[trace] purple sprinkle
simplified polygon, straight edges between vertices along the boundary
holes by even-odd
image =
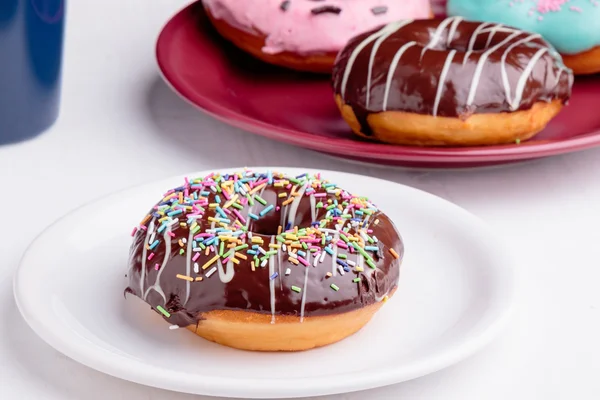
[[[371,7],[371,12],[375,15],[379,15],[384,14],[388,11],[388,7],[386,6],[377,6],[372,8]]]
[[[312,15],[317,15],[326,13],[339,14],[342,12],[341,8],[336,6],[330,5],[323,5],[325,6],[318,7],[311,10]]]
[[[273,273],[270,277],[270,280],[273,280],[278,277],[279,273],[278,275],[278,272]]]

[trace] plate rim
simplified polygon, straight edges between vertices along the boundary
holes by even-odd
[[[600,145],[600,129],[572,138],[547,142],[525,142],[518,145],[505,145],[458,148],[446,148],[403,146],[369,142],[359,142],[354,139],[341,139],[325,137],[302,131],[276,126],[231,110],[207,97],[189,90],[168,67],[168,58],[165,54],[169,51],[169,37],[194,15],[195,8],[202,7],[200,0],[186,6],[169,19],[159,33],[155,47],[155,55],[160,75],[165,83],[180,97],[188,103],[212,117],[229,125],[263,137],[303,148],[331,154],[331,148],[343,149],[346,156],[353,157],[364,157],[364,148],[369,151],[368,159],[381,161],[437,163],[441,164],[495,162],[507,162],[539,158],[579,151]]]
[[[35,305],[25,289],[30,267],[26,263],[38,242],[51,234],[54,229],[76,217],[87,208],[130,192],[138,191],[151,186],[182,179],[186,176],[199,176],[212,172],[216,169],[198,171],[142,182],[95,198],[65,213],[43,229],[28,246],[21,258],[13,279],[13,291],[16,305],[27,324],[44,342],[78,363],[113,377],[143,385],[172,391],[221,397],[230,396],[241,398],[290,398],[347,393],[395,384],[433,373],[457,363],[471,356],[491,342],[507,323],[513,308],[515,295],[515,262],[503,242],[483,220],[461,207],[436,195],[402,184],[365,175],[333,170],[274,166],[258,166],[251,169],[256,171],[269,169],[287,172],[320,172],[324,174],[341,174],[350,177],[359,177],[399,186],[420,196],[424,196],[453,208],[481,226],[490,240],[494,238],[496,250],[505,268],[494,286],[501,295],[491,299],[496,317],[480,329],[479,334],[453,344],[445,349],[419,361],[411,363],[410,374],[403,370],[407,367],[382,369],[375,375],[361,375],[362,371],[345,374],[353,378],[337,382],[329,377],[310,377],[310,389],[296,394],[287,388],[297,387],[302,382],[306,382],[306,378],[278,379],[278,388],[270,393],[265,391],[264,382],[269,379],[211,377],[203,382],[198,380],[198,374],[177,371],[175,380],[170,369],[151,365],[100,349],[96,346],[83,346],[76,341],[61,340],[58,325],[36,315],[31,309]],[[219,168],[218,172],[239,171],[244,167]],[[170,379],[158,379],[166,373],[170,375]],[[228,388],[227,394],[222,391],[224,387]]]

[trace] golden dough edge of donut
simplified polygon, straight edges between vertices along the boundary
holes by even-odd
[[[575,54],[561,54],[564,63],[568,68],[572,69],[574,74],[579,75],[583,75],[594,74],[600,72],[600,46],[596,46],[589,50]]]
[[[305,316],[302,323],[299,316],[275,316],[276,322],[271,324],[271,314],[266,314],[247,311],[219,310],[212,311],[202,314],[203,319],[196,325],[191,325],[186,328],[205,339],[225,346],[243,350],[269,352],[289,352],[302,351],[324,346],[340,341],[354,334],[367,324],[385,302],[381,301],[352,311],[322,316]]]
[[[545,128],[548,122],[557,115],[563,106],[561,99],[550,102],[536,102],[531,109],[507,113],[475,114],[464,120],[448,117],[435,117],[428,115],[397,111],[389,111],[371,114],[367,117],[367,121],[373,132],[372,136],[364,135],[361,131],[361,127],[352,108],[343,102],[340,95],[336,95],[335,100],[344,119],[355,134],[367,139],[391,144],[415,146],[470,146],[508,144],[529,139]]]
[[[217,19],[211,13],[209,8],[205,6],[206,13],[213,26],[222,37],[231,42],[237,47],[256,58],[264,62],[274,65],[298,71],[328,74],[332,72],[333,67],[337,53],[332,52],[319,54],[302,55],[291,52],[283,52],[276,54],[268,54],[261,51],[265,44],[265,35],[258,32],[254,35],[231,25],[224,20]]]
[[[303,55],[292,52],[283,52],[275,54],[266,54],[262,50],[265,44],[266,36],[258,31],[254,35],[248,32],[237,28],[222,20],[215,18],[208,7],[204,6],[207,15],[213,26],[222,37],[231,42],[237,47],[263,62],[282,67],[302,72],[309,72],[323,74],[331,74],[338,52],[331,52],[316,54]],[[432,12],[430,18],[435,17]]]

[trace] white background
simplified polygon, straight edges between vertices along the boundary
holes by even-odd
[[[369,168],[346,163],[239,131],[203,115],[179,99],[160,80],[154,58],[154,42],[162,26],[173,13],[188,2],[180,0],[73,0],[69,2],[62,114],[56,126],[38,138],[18,145],[0,147],[0,384],[0,399],[185,400],[201,397],[166,392],[118,380],[79,365],[47,346],[28,328],[18,313],[12,295],[12,277],[24,249],[41,229],[76,206],[102,195],[131,185],[198,170],[247,165],[271,165],[333,169],[376,176],[420,188],[445,198],[482,217],[507,240],[519,261],[517,307],[507,329],[495,342],[473,357],[449,369],[409,382],[366,392],[327,397],[327,400],[390,399],[600,399],[600,149],[509,166],[463,171],[427,171]]]

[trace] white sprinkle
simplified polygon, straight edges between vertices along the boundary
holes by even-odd
[[[187,239],[185,238],[180,239],[182,240],[182,243],[186,244],[187,243]]]
[[[313,267],[317,267],[316,266],[319,260],[318,254],[317,254],[314,259],[313,262]]]
[[[289,269],[288,267],[285,272],[286,277],[288,275],[290,275],[291,271],[290,267]]]
[[[177,325],[170,325],[169,328],[170,330],[174,330],[179,329],[179,326]]]
[[[319,261],[321,264],[324,260],[326,253],[327,252],[322,252],[320,259],[319,257]]]
[[[354,261],[350,260],[346,260],[347,264],[349,264],[351,266],[355,266],[356,264]]]
[[[195,247],[193,250],[193,252],[202,252],[203,250],[203,249],[199,247]]]
[[[338,273],[339,271],[340,275],[344,275],[345,273],[345,272],[342,266],[340,264],[338,267]]]
[[[179,219],[178,218],[174,218],[176,219],[171,220],[167,225],[170,227],[178,223],[179,223]]]
[[[199,265],[196,261],[194,264],[194,271],[197,275],[199,272]]]
[[[217,269],[216,265],[215,267],[211,268],[206,274],[207,275],[205,275],[208,279]]]
[[[282,249],[285,253],[287,250],[287,248],[285,244],[282,245]]]
[[[373,240],[376,242],[378,242],[378,240],[376,236],[372,236]]]
[[[265,259],[265,261],[264,259],[260,265],[263,269],[266,265],[268,261],[268,259]]]
[[[217,190],[215,186],[210,186],[211,191],[214,191],[212,192],[217,193]]]
[[[250,240],[251,240],[253,235],[252,236],[252,232],[248,232],[248,234],[247,235]]]
[[[264,255],[266,255],[266,251],[261,247],[258,248],[259,252],[260,252]]]
[[[298,257],[296,253],[288,252],[288,254],[290,258],[294,258],[297,259],[297,257]]]
[[[156,232],[152,232],[152,234],[150,236],[148,243],[152,244],[155,240]]]

